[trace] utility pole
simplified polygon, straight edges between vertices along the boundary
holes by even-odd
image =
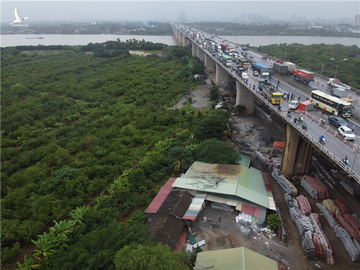
[[[336,60],[333,58],[330,59],[337,62],[336,70],[335,74],[334,79],[336,79],[337,72],[339,63],[343,61],[346,61],[347,59],[347,58],[340,60]]]
[[[323,74],[324,64],[322,64],[321,75]]]

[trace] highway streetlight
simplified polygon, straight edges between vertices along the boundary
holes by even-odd
[[[288,54],[284,52],[285,58],[284,57],[284,62],[285,62],[287,55]]]
[[[346,61],[347,59],[347,58],[340,60],[336,60],[333,58],[330,59],[337,62],[336,70],[334,78],[334,82],[335,81],[337,73],[339,63],[343,61]]]
[[[324,67],[324,64],[322,64],[321,75],[322,75]]]

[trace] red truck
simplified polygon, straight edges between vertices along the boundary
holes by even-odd
[[[228,46],[228,44],[220,44],[222,51],[224,52]]]
[[[301,70],[297,69],[293,76],[294,81],[295,80],[297,80],[301,82],[310,83],[308,82],[314,81],[315,75],[314,73],[305,70]]]

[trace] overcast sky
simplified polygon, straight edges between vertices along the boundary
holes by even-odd
[[[170,0],[160,1],[122,1],[118,0],[110,1],[55,1],[51,0],[45,1],[5,1],[1,0],[1,22],[5,23],[14,21],[14,9],[18,6],[20,18],[29,17],[26,21],[29,25],[33,21],[43,21],[76,20],[80,21],[87,20],[112,20],[116,21],[125,20],[174,20],[179,19],[179,12],[186,12],[187,19],[200,21],[215,17],[218,19],[239,17],[243,14],[260,14],[271,19],[276,19],[285,20],[290,18],[292,14],[296,14],[298,18],[305,15],[307,19],[313,20],[318,17],[325,19],[332,19],[349,18],[352,22],[356,14],[360,13],[360,0],[342,1],[295,1],[291,0],[283,1],[271,1],[267,0],[259,1],[245,1],[241,0],[233,1],[174,1]]]

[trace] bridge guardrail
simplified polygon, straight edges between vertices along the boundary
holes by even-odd
[[[293,122],[294,121],[289,121],[289,118],[281,113],[277,108],[266,99],[262,96],[258,94],[258,92],[248,87],[248,86],[242,79],[238,79],[236,74],[231,73],[226,67],[225,69],[230,75],[234,77],[259,99],[263,101],[264,104],[268,107],[274,112],[288,124],[289,124],[310,141],[314,145],[341,168],[349,175],[352,177],[360,184],[360,176],[356,173],[347,165],[340,159],[328,149],[323,145],[320,144],[317,139],[316,139],[298,125]],[[202,48],[199,45],[198,47],[202,50],[208,55],[212,57],[218,64],[219,60],[208,53]]]

